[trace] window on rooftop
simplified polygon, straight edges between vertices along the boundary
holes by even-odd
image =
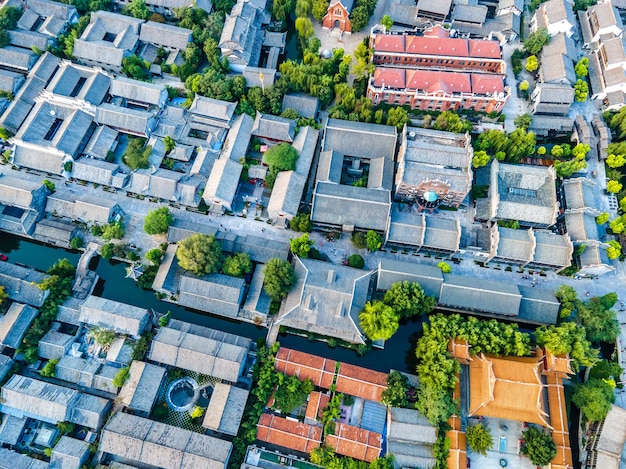
[[[52,141],[54,137],[58,131],[63,122],[63,119],[55,118],[53,122],[48,131],[44,137],[44,140],[48,141]]]
[[[525,189],[521,188],[509,187],[508,192],[510,195],[527,197],[530,198],[536,198],[537,194],[537,190]]]
[[[35,22],[33,24],[30,29],[30,31],[37,31],[42,24],[43,24],[45,20],[43,17],[39,16]]]
[[[103,41],[110,42],[114,42],[117,36],[118,35],[108,32],[104,35],[103,40]]]

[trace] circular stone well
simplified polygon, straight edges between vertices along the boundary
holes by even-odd
[[[173,410],[179,412],[187,411],[193,407],[199,398],[200,391],[197,382],[193,379],[189,377],[184,377],[171,383],[166,392],[166,400],[169,407]]]

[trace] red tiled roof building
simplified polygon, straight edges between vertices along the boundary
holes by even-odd
[[[390,104],[407,105],[424,110],[449,110],[472,109],[485,112],[500,112],[509,96],[509,89],[505,84],[506,65],[502,57],[500,46],[497,41],[451,38],[448,31],[438,25],[425,31],[423,36],[410,35],[372,34],[370,44],[373,49],[373,63],[377,66],[368,83],[367,95],[375,105],[385,101]]]

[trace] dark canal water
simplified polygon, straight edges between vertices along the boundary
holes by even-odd
[[[174,318],[196,324],[221,330],[254,339],[266,336],[268,330],[246,323],[241,323],[184,308],[158,300],[153,292],[139,288],[133,280],[125,278],[125,263],[114,261],[107,261],[99,258],[90,266],[99,274],[100,280],[94,292],[98,296],[162,312],[171,311]],[[397,333],[387,342],[384,350],[375,349],[360,357],[353,351],[338,347],[332,348],[323,342],[311,342],[304,338],[286,334],[279,337],[280,345],[315,354],[343,362],[363,366],[387,373],[391,368],[414,373],[416,364],[414,351],[418,335],[422,329],[421,321],[414,321],[401,325]],[[9,256],[9,262],[21,264],[45,271],[60,258],[66,258],[76,265],[80,256],[78,252],[49,246],[26,239],[0,232],[0,252]]]

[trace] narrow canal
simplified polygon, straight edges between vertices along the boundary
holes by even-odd
[[[196,324],[221,330],[254,339],[266,336],[268,330],[246,323],[241,323],[199,312],[158,300],[153,292],[141,289],[133,280],[126,278],[125,263],[117,261],[108,261],[98,258],[91,266],[101,278],[93,294],[106,298],[162,312],[171,311],[174,318]],[[354,351],[338,347],[332,348],[323,342],[309,341],[305,338],[291,335],[281,334],[278,339],[283,346],[315,354],[343,362],[354,364],[385,372],[395,369],[414,373],[416,362],[414,352],[417,339],[422,329],[422,322],[417,320],[401,325],[397,333],[387,342],[384,350],[374,349],[361,357]],[[45,271],[60,258],[66,258],[76,266],[80,256],[79,252],[62,249],[4,233],[0,233],[0,252],[9,256],[9,262],[21,264]]]

